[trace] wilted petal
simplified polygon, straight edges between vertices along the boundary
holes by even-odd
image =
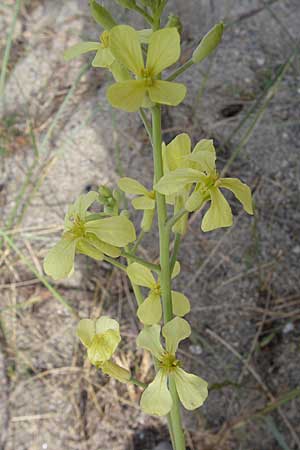
[[[231,226],[233,222],[231,209],[227,201],[223,195],[218,188],[210,188],[211,205],[203,218],[201,227],[204,232],[210,231],[218,228]]]
[[[109,87],[107,91],[107,97],[112,106],[123,110],[129,112],[133,112],[138,110],[142,105],[145,96],[147,91],[144,80],[129,80],[117,83],[116,83]]]
[[[152,34],[149,40],[149,44],[147,56],[147,62],[146,67],[151,70],[152,70],[154,75],[157,75],[165,69],[173,64],[179,59],[180,53],[180,36],[176,28],[167,28],[156,31]]]
[[[131,281],[135,284],[139,286],[148,287],[149,289],[153,288],[154,285],[155,287],[156,282],[153,276],[151,270],[146,267],[140,264],[135,262],[135,263],[130,264],[127,269],[127,273]]]
[[[77,240],[72,237],[66,232],[61,239],[48,253],[44,260],[44,264],[43,265],[45,273],[50,276],[55,280],[62,279],[67,277],[73,272],[74,266],[75,251],[76,245]]]
[[[100,48],[97,52],[92,62],[92,66],[95,67],[100,67],[107,68],[111,66],[115,60],[115,58],[111,52],[109,48]]]
[[[243,207],[248,214],[253,214],[253,210],[252,199],[251,191],[248,185],[243,183],[238,179],[234,178],[221,178],[220,181],[220,187],[225,188],[231,191],[240,202],[242,203]]]
[[[133,207],[137,210],[150,210],[155,208],[155,200],[147,196],[143,196],[132,199],[132,203]]]
[[[182,317],[190,312],[190,303],[187,297],[183,294],[179,292],[175,291],[171,291],[172,297],[172,310],[174,315]]]
[[[175,318],[165,324],[162,329],[162,334],[166,341],[166,348],[169,353],[175,354],[177,350],[180,341],[185,339],[190,336],[191,332],[191,327],[187,321],[179,317],[175,317]]]
[[[195,189],[193,193],[190,196],[185,203],[185,208],[190,212],[196,211],[198,209],[202,206],[205,200],[202,194],[199,190]]]
[[[182,368],[176,368],[176,371],[172,375],[174,378],[178,395],[181,402],[186,409],[191,410],[195,409],[199,407],[203,404],[206,399],[208,395],[208,385],[206,381],[196,375],[185,372]]]
[[[100,47],[100,42],[82,42],[77,44],[76,44],[68,49],[64,52],[64,57],[65,61],[68,61],[73,59],[82,54],[92,51],[97,51]]]
[[[183,101],[186,94],[186,88],[184,84],[165,81],[159,80],[155,80],[152,86],[151,85],[148,89],[150,99],[155,103],[163,104],[172,106],[176,106]]]
[[[148,193],[148,191],[141,183],[136,180],[132,178],[126,177],[124,177],[119,179],[118,184],[119,188],[124,192],[130,194],[140,195],[144,195]]]
[[[81,319],[77,327],[77,335],[80,339],[84,346],[89,347],[96,332],[95,320],[87,319]]]
[[[160,322],[162,315],[162,309],[160,296],[156,294],[151,293],[139,306],[137,311],[137,315],[139,319],[143,324],[148,325],[152,325]]]
[[[144,64],[141,47],[139,40],[139,36],[136,30],[130,26],[124,25],[114,26],[110,31],[110,37],[109,42],[110,48],[115,58],[128,68],[130,70],[137,75],[139,75]]]
[[[164,351],[160,341],[160,334],[161,328],[159,324],[155,324],[148,327],[143,328],[139,334],[136,341],[138,347],[150,351],[153,356],[158,359],[160,358]]]
[[[167,415],[170,411],[172,407],[172,398],[167,385],[167,376],[160,370],[157,374],[154,380],[146,389],[142,395],[140,405],[143,412],[149,414],[153,415],[162,416]]]
[[[141,223],[141,227],[143,231],[148,232],[149,232],[152,226],[154,215],[155,213],[155,209],[146,209],[145,211],[144,209],[143,217]]]

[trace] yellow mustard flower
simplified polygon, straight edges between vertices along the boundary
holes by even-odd
[[[137,315],[141,322],[146,325],[151,325],[160,322],[162,316],[161,293],[160,281],[155,279],[151,271],[146,267],[136,262],[129,265],[127,269],[127,273],[131,281],[135,284],[139,286],[148,288],[150,291],[147,297],[138,308]],[[185,316],[190,310],[190,304],[188,298],[183,294],[177,291],[171,291],[172,299],[172,310],[174,315],[179,316]],[[179,273],[180,269],[179,263],[177,261],[172,274],[172,278],[176,277]]]
[[[156,206],[155,197],[155,191],[148,191],[142,184],[135,180],[131,178],[127,177],[123,177],[118,181],[118,185],[120,189],[124,192],[128,194],[139,195],[132,200],[132,204],[135,209],[144,211],[141,227],[145,232],[150,231],[152,224],[155,212],[155,204]]]
[[[90,206],[98,199],[98,193],[92,191],[84,195],[79,196],[75,203],[69,207],[68,211],[65,217],[64,232],[60,240],[48,253],[44,261],[44,271],[54,279],[62,279],[71,275],[74,270],[74,263],[75,253],[81,253],[97,260],[102,260],[105,254],[114,258],[120,256],[121,252],[120,248],[135,240],[136,236],[134,226],[130,220],[123,215],[91,220],[93,214],[87,211]]]
[[[186,92],[186,87],[182,84],[160,80],[160,75],[162,71],[173,64],[179,59],[180,53],[180,37],[176,28],[167,28],[153,32],[150,37],[147,55],[146,66],[144,63],[143,55],[137,31],[131,27],[126,25],[119,25],[111,29],[110,34],[110,48],[115,58],[135,75],[137,79],[124,81],[111,85],[107,93],[108,99],[113,106],[129,112],[137,111],[145,102],[149,97],[151,102],[175,106],[179,104],[185,96]]]
[[[159,192],[165,195],[170,195],[178,192],[185,187],[192,184],[196,184],[193,192],[185,203],[185,208],[191,212],[201,208],[206,202],[210,201],[210,206],[203,218],[201,227],[204,232],[210,231],[217,228],[231,226],[233,222],[231,208],[219,188],[224,188],[230,190],[241,203],[245,211],[249,214],[253,214],[252,200],[251,191],[249,187],[238,179],[234,178],[221,178],[217,171],[215,163],[216,159],[216,153],[212,140],[203,139],[195,147],[191,155],[186,158],[190,165],[188,168],[180,168],[168,173],[161,178],[154,188]]]
[[[176,353],[180,341],[190,336],[191,332],[190,324],[182,318],[176,317],[162,327],[162,333],[166,342],[166,350],[162,346],[160,340],[161,327],[157,325],[146,327],[141,331],[137,339],[137,343],[138,347],[149,350],[157,361],[158,371],[154,379],[143,392],[140,403],[142,411],[148,414],[162,416],[167,415],[170,411],[172,407],[172,397],[168,388],[168,384],[170,380],[174,381],[179,398],[184,407],[189,410],[195,409],[201,406],[208,396],[208,385],[206,381],[196,375],[188,373],[181,368],[181,361],[177,360]]]
[[[180,168],[186,168],[190,166],[190,162],[186,159],[191,153],[191,140],[187,133],[182,133],[177,136],[168,144],[162,143],[162,151],[164,174],[174,171]],[[168,196],[166,200],[170,204],[174,205],[174,214],[184,207],[185,203],[188,198],[191,189],[191,185],[186,185],[179,191],[172,195]],[[187,228],[188,212],[174,225],[172,229],[174,233],[185,234]]]

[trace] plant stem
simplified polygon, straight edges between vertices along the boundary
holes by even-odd
[[[169,249],[170,245],[170,238],[171,226],[166,226],[167,220],[167,209],[164,195],[157,193],[156,197],[157,203],[158,224],[159,232],[160,262],[161,271],[160,275],[161,293],[162,297],[164,324],[173,319],[171,292],[171,286],[170,253]],[[170,413],[168,417],[169,429],[174,450],[185,450],[185,440],[182,428],[178,396],[175,385],[170,380],[170,391],[173,401],[173,405]],[[152,110],[152,126],[153,134],[152,138],[153,148],[154,170],[154,180],[156,184],[163,175],[162,146],[161,113],[160,106],[156,105]]]
[[[189,60],[176,70],[168,77],[167,76],[166,81],[172,81],[177,78],[177,77],[183,73],[193,65],[194,63],[192,59]]]
[[[131,253],[126,252],[122,252],[122,256],[123,256],[146,267],[153,271],[158,272],[160,272],[160,268],[159,265],[145,261],[144,259],[138,257]]]
[[[170,268],[171,274],[172,274],[177,258],[180,245],[181,239],[181,234],[177,233],[176,232],[174,243],[173,251],[172,255],[170,259]]]

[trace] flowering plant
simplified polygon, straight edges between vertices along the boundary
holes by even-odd
[[[86,348],[89,361],[102,372],[124,383],[134,383],[143,389],[140,404],[143,412],[160,416],[167,415],[173,450],[185,450],[185,437],[181,421],[180,402],[188,410],[196,409],[204,403],[208,395],[208,383],[198,376],[184,371],[176,353],[180,342],[190,336],[191,328],[186,317],[192,307],[185,294],[172,289],[172,279],[180,274],[180,265],[177,259],[180,241],[188,229],[188,214],[206,208],[201,227],[203,232],[233,225],[233,218],[231,209],[221,190],[230,190],[239,201],[248,214],[253,214],[251,192],[249,187],[236,178],[223,178],[216,169],[216,151],[212,139],[201,139],[192,150],[191,139],[186,133],[181,133],[168,143],[162,142],[161,116],[161,105],[176,106],[183,101],[187,90],[184,84],[173,81],[192,65],[201,62],[212,53],[221,41],[223,30],[223,23],[217,24],[206,34],[192,54],[192,58],[166,77],[164,72],[179,60],[181,50],[180,41],[181,26],[178,18],[171,16],[165,27],[161,26],[163,11],[168,0],[115,0],[118,4],[142,15],[150,27],[139,31],[128,25],[118,24],[109,11],[95,1],[90,0],[91,14],[103,29],[99,42],[82,42],[65,51],[66,61],[90,51],[96,52],[92,66],[112,72],[114,81],[107,89],[107,98],[113,107],[130,112],[138,112],[148,133],[153,151],[154,183],[148,190],[139,180],[126,177],[119,179],[118,186],[123,193],[136,196],[132,199],[133,209],[144,211],[138,238],[128,210],[122,210],[123,194],[117,190],[112,191],[106,186],[101,186],[98,191],[82,195],[69,207],[65,219],[63,236],[49,252],[44,261],[44,271],[55,280],[71,276],[74,270],[74,261],[76,253],[82,253],[96,260],[104,260],[124,271],[130,280],[137,303],[137,316],[140,322],[141,330],[137,338],[137,347],[148,351],[152,354],[156,375],[149,384],[142,383],[126,368],[122,367],[113,360],[121,339],[118,321],[104,315],[96,320],[85,318],[78,323],[77,335]],[[155,215],[158,223],[159,264],[137,257],[139,245],[146,233],[153,229]],[[90,210],[94,204],[101,208],[101,213]],[[168,204],[173,208],[173,214],[169,214]],[[161,342],[161,332],[164,340],[164,347]]]

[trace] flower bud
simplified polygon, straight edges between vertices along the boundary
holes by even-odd
[[[182,24],[179,17],[175,15],[171,14],[168,17],[168,21],[166,25],[167,28],[170,28],[175,27],[179,33],[180,34],[181,34],[183,29]]]
[[[119,4],[121,6],[125,8],[131,9],[135,8],[136,4],[135,0],[115,0],[115,2]]]
[[[221,23],[215,25],[203,38],[193,53],[192,59],[195,64],[200,62],[212,53],[219,44],[222,38],[223,31],[224,25],[221,21]]]
[[[117,364],[111,361],[106,361],[102,366],[101,364],[101,368],[104,374],[108,375],[123,383],[127,383],[131,379],[131,375],[129,371],[123,368]]]
[[[107,9],[97,3],[96,0],[90,0],[90,7],[91,13],[95,21],[102,26],[105,30],[109,30],[116,25],[117,25],[117,23],[113,18]]]

